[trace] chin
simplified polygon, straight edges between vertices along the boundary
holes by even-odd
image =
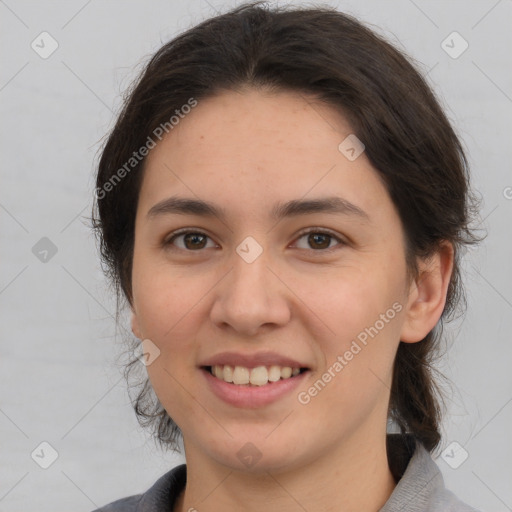
[[[297,452],[297,442],[303,451],[304,447],[299,440],[290,444],[290,438],[285,442],[277,437],[273,440],[269,434],[272,430],[267,428],[264,433],[258,432],[251,432],[250,428],[242,435],[230,438],[212,450],[212,443],[208,443],[208,448],[204,451],[209,453],[210,457],[218,463],[233,471],[254,474],[277,473],[292,470],[307,463],[305,454]]]

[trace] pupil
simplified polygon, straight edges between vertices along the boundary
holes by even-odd
[[[324,240],[324,242],[323,244],[320,242],[321,248],[324,248],[329,245],[328,239],[329,237],[328,235],[318,234],[314,234],[310,235],[310,241],[313,241],[314,246],[316,243],[318,246],[317,241],[319,237],[321,241],[322,237]],[[325,241],[327,241],[327,245],[325,242]]]
[[[190,233],[185,236],[186,243],[193,240],[196,241],[201,238],[206,238],[202,235],[197,233]],[[200,246],[194,243],[192,243],[192,248],[202,247],[202,245]],[[204,239],[203,241],[203,246],[204,244]]]

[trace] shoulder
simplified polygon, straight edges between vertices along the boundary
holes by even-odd
[[[161,477],[144,493],[122,498],[97,509],[92,512],[166,512],[172,508],[177,498],[185,487],[186,481],[186,465],[182,464],[172,469]]]
[[[443,491],[433,498],[429,511],[458,512],[481,512],[476,509],[463,502],[454,495],[450,490],[444,489]]]
[[[122,498],[93,511],[94,512],[137,512],[139,504],[143,495],[139,494],[133,496]]]
[[[401,435],[391,440],[388,437],[388,458],[390,466],[398,482],[389,499],[379,512],[394,512],[398,510],[408,510],[408,512],[479,512],[460,500],[450,491],[446,489],[441,471],[429,452],[422,444],[411,437]]]

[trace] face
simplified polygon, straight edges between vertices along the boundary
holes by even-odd
[[[201,102],[151,151],[147,159],[136,218],[133,270],[133,332],[158,356],[147,368],[151,383],[161,403],[183,432],[187,456],[246,471],[289,469],[351,449],[359,438],[369,439],[384,433],[393,364],[404,323],[408,291],[403,233],[400,219],[382,182],[364,153],[355,159],[339,145],[353,132],[343,116],[331,107],[293,93],[267,93],[250,89],[242,93],[226,92]],[[167,202],[169,198],[209,202],[217,211],[211,214]],[[260,459],[253,467],[246,455]],[[334,198],[329,209],[322,201]],[[286,208],[290,201],[305,203]]]

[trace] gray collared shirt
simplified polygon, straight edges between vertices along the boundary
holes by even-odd
[[[417,442],[408,434],[388,434],[387,439],[388,458],[391,471],[398,482],[396,486],[388,500],[378,512],[479,512],[458,499],[451,491],[447,490],[440,470],[430,454],[421,443]],[[179,494],[184,490],[186,482],[186,464],[176,467],[164,475],[145,493],[119,499],[93,512],[168,512],[172,510]]]
[[[450,491],[446,489],[441,471],[428,452],[421,443],[417,443],[415,451],[410,459],[404,472],[388,500],[378,512],[479,512],[461,501]]]

